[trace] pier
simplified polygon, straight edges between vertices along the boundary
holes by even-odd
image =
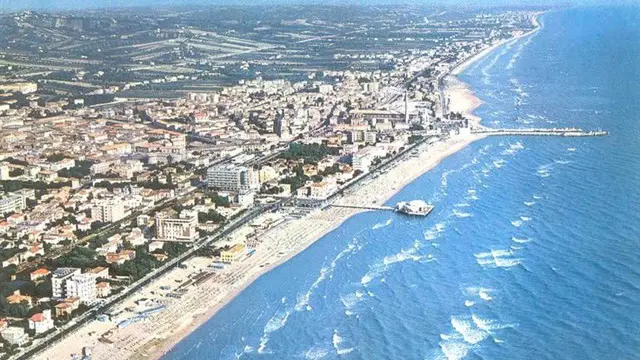
[[[482,127],[484,128],[472,130],[473,134],[492,136],[505,136],[510,135],[533,136],[554,136],[575,137],[598,136],[603,136],[608,135],[607,131],[600,130],[594,131],[588,131],[578,128],[510,128],[499,128],[495,129]]]
[[[334,204],[330,204],[329,206],[341,208],[359,209],[366,210],[379,210],[392,211],[396,211],[396,208],[388,206],[365,205],[346,205]]]

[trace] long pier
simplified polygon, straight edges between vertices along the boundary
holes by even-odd
[[[329,206],[341,208],[361,209],[368,210],[382,210],[391,211],[395,211],[397,210],[393,207],[387,206],[364,205],[365,206],[355,205],[346,205],[334,204],[330,204]]]
[[[588,131],[578,128],[502,128],[493,129],[491,128],[480,128],[472,131],[473,134],[492,136],[523,135],[521,136],[554,136],[575,137],[598,136],[602,136],[609,135],[607,131],[600,130],[594,131]]]

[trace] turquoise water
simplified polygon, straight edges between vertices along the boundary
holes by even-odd
[[[180,343],[163,359],[320,359],[640,359],[640,119],[640,10],[632,7],[571,9],[543,15],[543,28],[534,35],[503,46],[466,70],[462,77],[485,103],[477,112],[489,126],[578,126],[590,129],[604,128],[612,134],[602,138],[492,138],[473,143],[403,189],[388,203],[419,198],[433,202],[437,208],[426,220],[382,212],[360,213],[285,264],[264,275],[204,325]]]

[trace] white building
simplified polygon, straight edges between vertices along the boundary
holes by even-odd
[[[45,333],[54,328],[54,322],[51,314],[51,310],[47,309],[42,311],[42,313],[38,313],[33,315],[28,321],[29,325],[29,329],[35,330],[36,335]]]
[[[7,327],[6,329],[2,330],[1,335],[8,343],[12,345],[16,345],[20,346],[28,342],[29,338],[22,327]]]
[[[165,213],[158,213],[155,218],[156,232],[156,239],[163,241],[171,241],[192,242],[196,240],[198,236],[197,228],[198,222],[197,212],[182,211],[178,217],[169,218]]]
[[[97,299],[97,295],[95,277],[91,274],[75,274],[72,278],[66,281],[66,293],[67,297],[76,297],[80,299],[80,302],[86,305],[90,305],[94,303]]]
[[[9,168],[6,164],[0,164],[0,180],[7,180],[11,178],[9,174],[10,169]]]
[[[23,210],[26,206],[26,202],[24,197],[17,195],[12,194],[4,198],[0,199],[0,214],[5,214],[19,210]]]
[[[208,186],[214,188],[225,191],[232,191],[236,192],[242,190],[253,190],[258,188],[259,184],[257,172],[253,171],[253,169],[242,166],[238,166],[230,164],[226,164],[208,168],[206,181]]]
[[[360,152],[353,154],[352,159],[352,166],[355,172],[356,171],[368,172],[373,160],[373,157],[371,153],[367,151],[367,152],[360,151]]]
[[[58,268],[53,272],[51,280],[52,288],[52,295],[53,299],[62,299],[68,297],[66,286],[66,282],[76,275],[80,274],[81,270],[77,268]]]
[[[91,208],[91,218],[96,221],[99,221],[104,223],[115,222],[125,217],[126,215],[124,206],[122,203],[114,202],[103,202],[97,204]]]

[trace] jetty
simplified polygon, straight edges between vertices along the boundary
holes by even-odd
[[[510,136],[514,135],[527,136],[553,136],[576,137],[599,136],[609,135],[607,131],[600,130],[592,131],[588,131],[578,128],[495,128],[497,129],[482,127],[471,131],[474,134],[489,136]]]
[[[333,204],[329,204],[329,206],[341,208],[359,209],[364,210],[379,210],[392,211],[396,211],[396,208],[388,206],[365,205],[349,205]]]
[[[400,202],[394,207],[387,206],[367,205],[351,205],[333,204],[329,204],[329,206],[341,208],[357,209],[362,210],[375,210],[392,211],[397,212],[408,215],[421,216],[427,216],[434,208],[434,206],[425,202],[421,200],[414,200],[406,202]]]

